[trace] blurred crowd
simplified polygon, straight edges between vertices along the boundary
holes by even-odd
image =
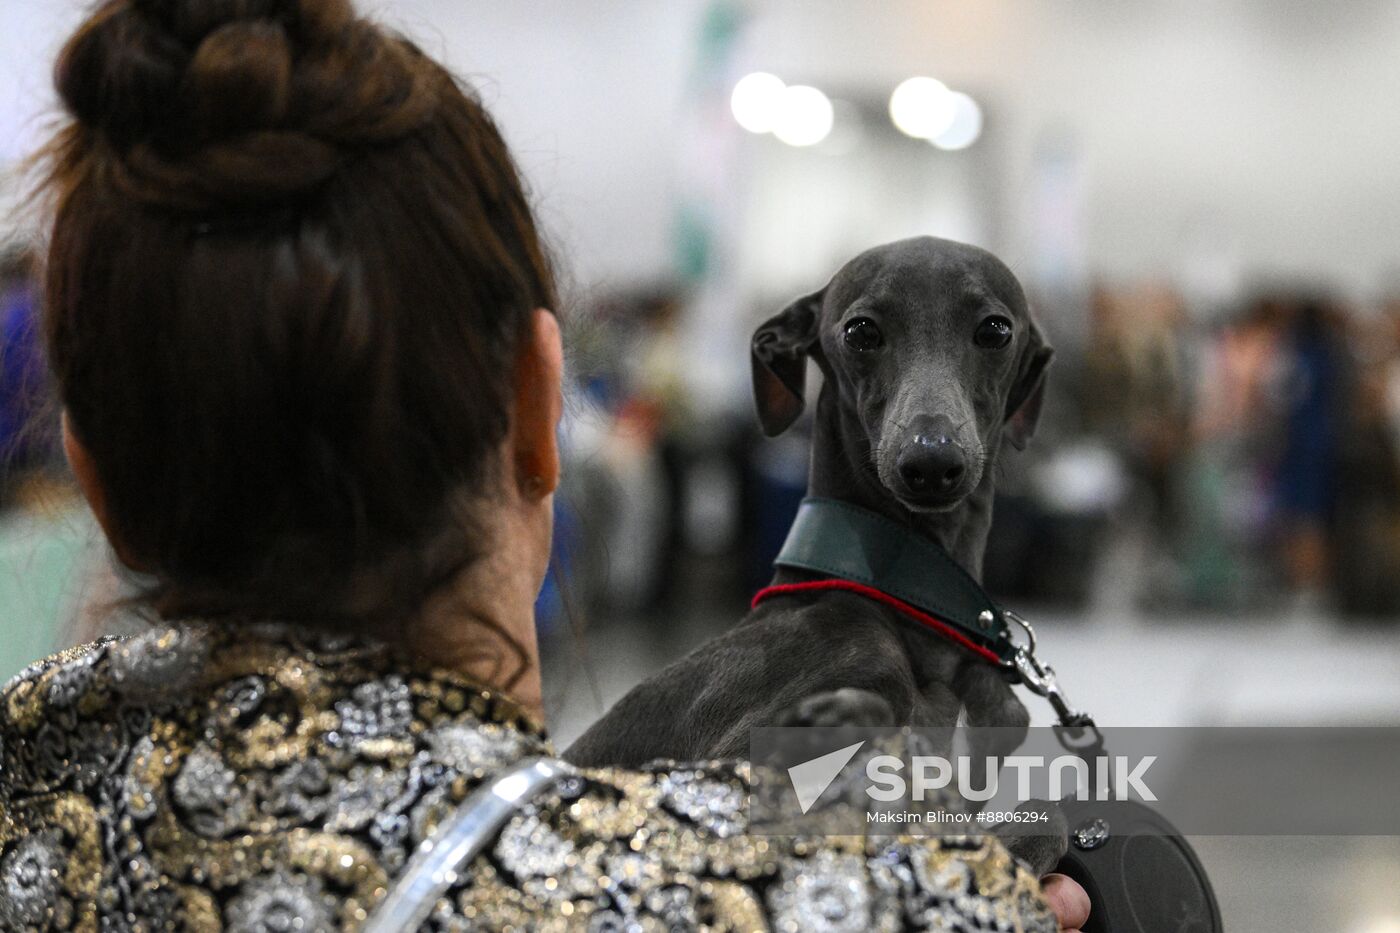
[[[1031,450],[1005,464],[986,572],[991,588],[1026,602],[1087,609],[1111,575],[1141,612],[1335,613],[1368,620],[1400,612],[1400,300],[1369,307],[1350,305],[1319,289],[1286,285],[1262,287],[1232,308],[1201,310],[1161,283],[1104,284],[1078,300],[1040,300],[1041,314],[1059,349],[1042,436]],[[655,285],[601,300],[575,313],[573,366],[581,388],[570,415],[572,492],[560,502],[569,548],[588,559],[570,564],[572,582],[586,605],[645,614],[674,600],[735,607],[762,582],[805,485],[807,438],[801,429],[777,439],[760,439],[746,407],[702,419],[687,401],[683,368],[694,349],[681,345],[676,322],[687,310],[683,292]],[[1068,319],[1084,322],[1081,338],[1056,336]]]
[[[1004,465],[986,571],[989,587],[1026,603],[1089,609],[1109,576],[1143,612],[1329,612],[1370,620],[1400,613],[1400,298],[1365,308],[1305,286],[1264,287],[1235,307],[1202,311],[1161,283],[1099,284],[1082,299],[1037,298],[1040,314],[1058,350],[1041,438]],[[805,487],[808,437],[802,424],[779,439],[761,439],[749,408],[693,405],[685,371],[697,348],[685,344],[681,322],[690,309],[684,289],[655,283],[595,298],[566,315],[572,385],[564,431],[569,467],[558,507],[556,571],[541,600],[542,625],[553,626],[574,610],[600,616],[675,618],[676,613],[734,613],[763,582]],[[8,511],[27,508],[29,488],[49,482],[57,462],[56,416],[44,397],[36,322],[38,294],[27,249],[13,246],[0,252],[0,450],[0,501]]]
[[[38,319],[39,288],[34,276],[34,256],[27,243],[15,242],[0,248],[0,508],[26,502],[40,483],[46,486],[58,458],[57,418],[46,418],[52,410],[45,388],[45,373]]]
[[[1142,602],[1146,605],[1275,610],[1289,603],[1357,616],[1377,616],[1400,610],[1400,304],[1393,301],[1373,308],[1351,306],[1322,290],[1296,286],[1261,287],[1243,305],[1216,316],[1202,315],[1166,286],[1097,287],[1089,303],[1089,334],[1081,357],[1059,367],[1057,388],[1070,392],[1073,433],[1101,439],[1124,469],[1130,516],[1146,528],[1153,558],[1143,578]]]

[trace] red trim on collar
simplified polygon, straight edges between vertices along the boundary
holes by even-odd
[[[975,642],[952,625],[876,588],[852,581],[841,579],[827,579],[821,580],[768,586],[758,591],[752,599],[751,608],[756,608],[764,601],[771,597],[811,591],[841,590],[854,593],[891,607],[909,617],[924,627],[970,651],[992,664],[1003,666],[1002,658],[992,650]]]

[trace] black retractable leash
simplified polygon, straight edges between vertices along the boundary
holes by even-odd
[[[1002,668],[1015,681],[1048,700],[1060,721],[1054,732],[1063,746],[1086,761],[1092,774],[1104,752],[1102,735],[1089,714],[1071,707],[1051,668],[1037,657],[1034,628],[1016,613],[998,606],[978,583],[936,543],[883,516],[839,500],[809,498],[804,501],[775,564],[822,575],[823,579],[767,587],[754,596],[754,606],[773,596],[806,591],[845,590],[894,607],[911,620]],[[1056,869],[1082,884],[1092,901],[1092,913],[1083,933],[1215,933],[1224,929],[1212,886],[1191,846],[1163,816],[1135,801],[1080,801],[1067,798],[1059,804],[1071,827],[1070,850]],[[1023,630],[1026,640],[1017,642],[1012,626]]]

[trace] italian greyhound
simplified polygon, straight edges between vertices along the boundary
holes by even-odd
[[[842,500],[888,517],[936,542],[975,579],[979,579],[991,520],[996,464],[1005,442],[1022,449],[1036,428],[1051,350],[1032,319],[1024,293],[1013,273],[993,255],[977,247],[921,236],[873,248],[847,262],[824,288],[798,299],[759,327],[752,340],[753,381],[760,423],[769,437],[786,431],[803,412],[808,359],[814,361],[824,377],[816,405],[808,496]],[[655,758],[690,760],[746,756],[751,727],[777,725],[906,725],[952,729],[963,713],[968,727],[994,726],[998,744],[1025,730],[1029,717],[1001,669],[912,625],[894,609],[853,593],[823,590],[766,600],[732,628],[632,690],[570,747],[565,756],[577,764],[638,766]],[[801,571],[779,567],[774,585],[811,579]],[[979,755],[1007,755],[1019,742],[976,750]]]

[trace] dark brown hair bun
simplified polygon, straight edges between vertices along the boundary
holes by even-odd
[[[356,18],[343,0],[116,0],[105,4],[73,38],[59,59],[55,79],[62,99],[78,122],[114,150],[114,182],[139,201],[190,210],[285,198],[324,182],[357,145],[390,142],[420,126],[433,109],[435,93],[416,64],[417,49]]]

